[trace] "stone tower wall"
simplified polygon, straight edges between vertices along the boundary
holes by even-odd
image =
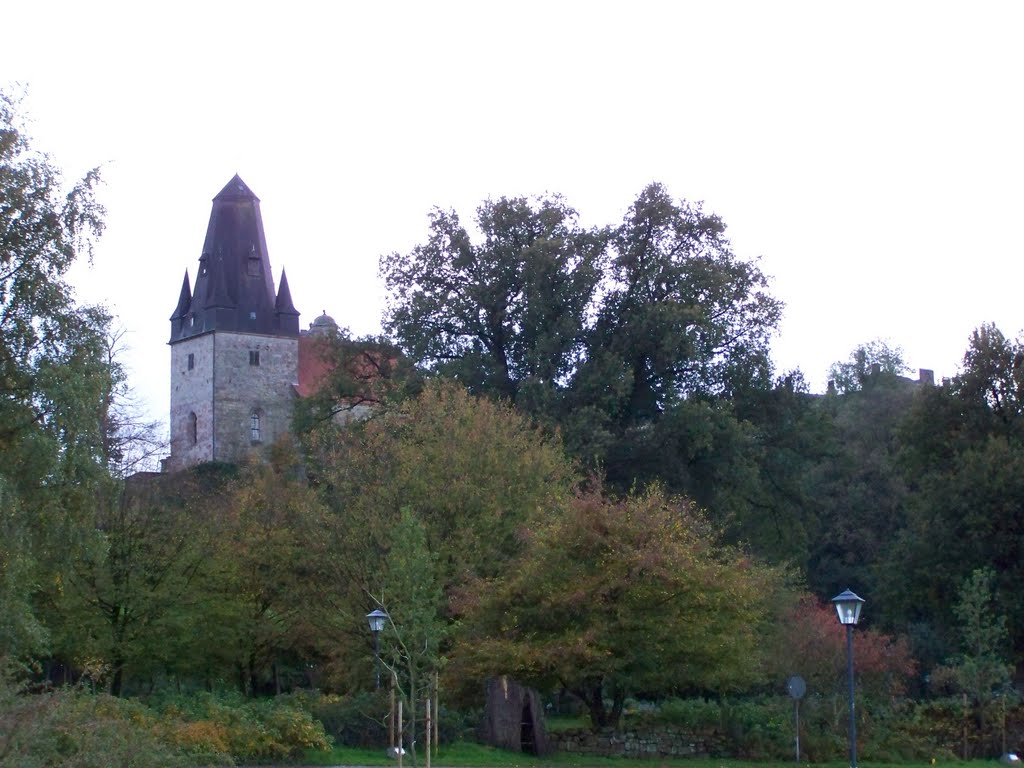
[[[171,345],[170,454],[165,465],[168,470],[172,471],[213,459],[213,433],[214,415],[213,404],[214,360],[214,334],[205,334]],[[195,433],[193,438],[191,414],[195,414]],[[190,370],[188,362],[190,354],[194,362]]]
[[[253,451],[259,452],[290,431],[295,387],[298,376],[298,338],[224,332],[213,332],[171,344],[171,454],[164,467],[170,472],[206,461],[238,462]],[[259,440],[252,439],[252,414],[259,413]],[[253,352],[258,353],[258,364],[251,363]],[[189,354],[193,365],[189,369]]]
[[[298,338],[220,332],[212,334],[215,346],[213,388],[214,416],[214,457],[221,461],[238,461],[252,451],[260,451],[290,431],[298,372]],[[252,434],[252,414],[259,413],[260,439],[254,440]],[[259,354],[258,366],[250,363],[252,352]]]

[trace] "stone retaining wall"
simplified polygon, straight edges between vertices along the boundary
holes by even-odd
[[[664,757],[706,757],[710,755],[709,745],[704,738],[671,726],[663,726],[656,729],[629,729],[622,731],[604,729],[596,732],[591,730],[573,730],[549,733],[548,737],[556,751],[592,756],[649,758]]]

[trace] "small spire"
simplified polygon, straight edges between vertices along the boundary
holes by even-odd
[[[291,295],[289,286],[285,270],[282,268],[281,278],[276,298],[275,307],[275,312],[280,315],[293,315],[298,316],[300,313],[295,309]]]
[[[180,319],[186,316],[191,306],[192,297],[188,272],[186,269],[178,301],[174,312],[170,318],[172,321]]]

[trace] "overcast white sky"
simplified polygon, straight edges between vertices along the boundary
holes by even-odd
[[[1011,336],[1024,327],[1024,97],[1024,3],[864,2],[366,2],[55,3],[38,0],[4,6],[0,80],[26,84],[34,141],[73,177],[102,163],[108,228],[91,269],[74,273],[82,300],[107,302],[127,330],[134,387],[153,415],[167,419],[169,322],[186,268],[194,279],[212,198],[237,171],[260,198],[275,282],[285,266],[303,328],[324,309],[357,334],[377,332],[385,299],[376,268],[381,253],[406,250],[424,238],[431,206],[455,207],[467,220],[483,198],[559,191],[589,224],[616,223],[645,184],[659,180],[676,196],[701,201],[725,220],[737,254],[760,260],[787,312],[773,348],[779,369],[801,368],[820,392],[828,366],[860,343],[881,337],[904,348],[909,365],[955,374],[973,328],[990,320]]]

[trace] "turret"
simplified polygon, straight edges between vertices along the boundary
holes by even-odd
[[[281,332],[295,335],[299,335],[299,313],[293,305],[286,274],[283,269],[275,303],[276,322]]]

